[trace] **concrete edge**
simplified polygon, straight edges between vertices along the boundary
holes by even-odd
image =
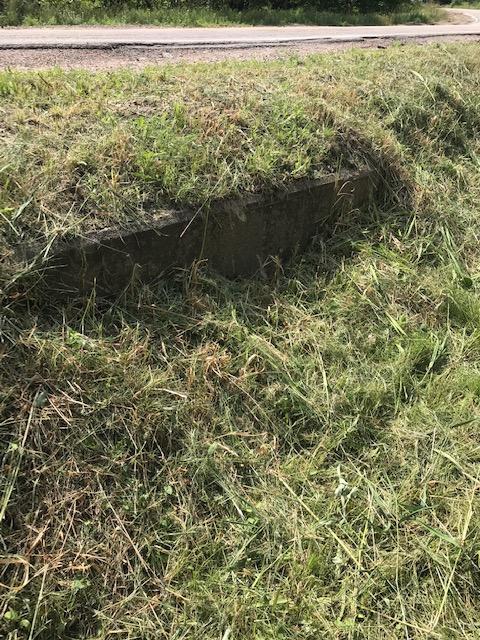
[[[263,270],[270,256],[286,256],[297,250],[304,250],[313,237],[326,230],[330,223],[340,215],[347,215],[370,200],[379,185],[379,177],[368,168],[357,171],[344,171],[315,180],[299,181],[281,190],[214,203],[206,211],[182,210],[164,210],[146,224],[133,225],[126,229],[109,228],[81,237],[59,240],[52,245],[48,260],[39,267],[49,288],[75,294],[88,292],[95,287],[101,293],[115,293],[125,288],[134,277],[147,282],[176,267],[187,267],[198,260],[206,260],[210,267],[226,277],[249,276]],[[43,248],[39,245],[17,247],[18,258],[36,265]]]

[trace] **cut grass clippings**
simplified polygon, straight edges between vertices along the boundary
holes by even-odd
[[[465,43],[322,55],[285,62],[182,66],[110,74],[5,72],[0,75],[1,140],[0,163],[4,297],[0,349],[0,583],[0,636],[9,640],[132,639],[434,639],[479,637],[479,419],[480,370],[479,219],[480,47]],[[277,267],[271,279],[226,281],[200,265],[142,287],[134,283],[119,299],[57,299],[32,278],[29,290],[10,283],[16,269],[7,250],[34,237],[48,246],[56,236],[143,219],[167,203],[194,203],[260,189],[279,188],[288,181],[363,162],[382,174],[387,197],[338,221],[330,236],[318,240],[307,253]]]

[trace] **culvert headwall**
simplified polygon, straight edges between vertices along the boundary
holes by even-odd
[[[127,286],[134,274],[143,281],[151,280],[174,267],[186,267],[200,259],[207,261],[211,268],[228,277],[255,275],[269,256],[287,255],[295,250],[301,250],[338,215],[358,208],[368,201],[377,187],[375,173],[365,169],[354,172],[343,172],[315,180],[301,181],[274,193],[253,195],[216,204],[207,211],[165,211],[152,223],[124,229],[109,229],[81,238],[58,242],[54,247],[45,273],[49,285],[76,293],[83,293],[95,287],[102,293],[117,292]]]

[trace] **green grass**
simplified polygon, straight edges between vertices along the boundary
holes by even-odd
[[[477,0],[469,0],[465,1],[459,0],[453,0],[450,5],[451,6],[455,8],[470,8],[474,9],[480,7],[480,2]]]
[[[9,639],[241,639],[350,640],[479,638],[479,580],[480,260],[478,248],[480,60],[478,43],[331,54],[287,62],[227,64],[105,74],[47,72],[1,74],[3,269],[4,296],[0,346],[1,554],[0,635]],[[306,253],[280,266],[270,280],[225,281],[201,265],[142,287],[135,285],[117,299],[56,300],[39,286],[8,285],[8,248],[35,235],[47,242],[71,225],[75,233],[149,214],[157,190],[161,201],[192,201],[281,184],[291,179],[362,161],[380,169],[388,197],[342,220]]]
[[[89,24],[132,24],[184,26],[274,25],[302,24],[321,25],[386,25],[408,23],[432,23],[441,20],[445,15],[440,8],[433,5],[404,7],[391,12],[349,13],[318,10],[314,8],[304,7],[289,9],[254,8],[241,11],[203,7],[181,8],[169,7],[150,9],[135,9],[127,7],[109,10],[89,4],[72,3],[54,6],[44,5],[35,11],[27,12],[6,11],[0,18],[0,24],[30,26],[34,25]]]

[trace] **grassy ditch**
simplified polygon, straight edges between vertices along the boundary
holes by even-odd
[[[314,7],[303,6],[287,9],[264,7],[237,10],[226,7],[218,9],[200,6],[182,7],[161,6],[149,9],[124,6],[106,8],[96,3],[84,2],[42,3],[33,9],[20,2],[17,9],[15,2],[7,3],[3,12],[0,11],[0,24],[29,26],[40,25],[62,25],[99,24],[116,25],[125,24],[187,26],[275,25],[301,24],[342,26],[351,25],[387,25],[409,23],[433,23],[444,19],[446,14],[442,9],[434,5],[407,4],[392,11],[350,12],[321,10]]]
[[[7,72],[0,75],[1,141],[0,155],[3,307],[0,329],[0,544],[0,635],[10,640],[104,638],[292,639],[477,638],[480,564],[478,449],[480,376],[479,215],[480,56],[477,43],[330,54],[286,62],[182,66],[112,74]],[[318,240],[308,253],[278,267],[271,280],[225,281],[199,265],[143,287],[135,284],[118,299],[54,299],[33,278],[28,290],[15,283],[9,247],[36,237],[47,249],[54,236],[146,217],[166,202],[202,202],[234,193],[276,187],[292,179],[362,162],[377,168],[385,181],[386,200],[338,222],[330,237]]]

